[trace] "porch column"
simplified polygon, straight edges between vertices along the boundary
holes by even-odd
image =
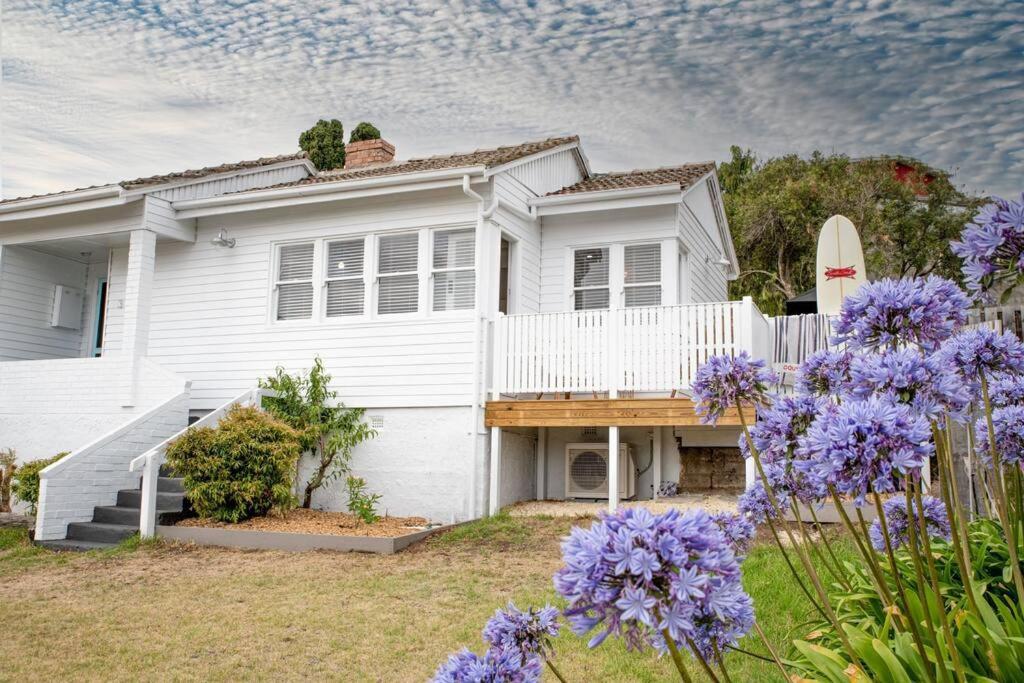
[[[663,427],[653,427],[652,454],[653,471],[652,475],[653,483],[653,492],[652,499],[657,500],[661,481],[662,457],[662,447]]]
[[[752,488],[755,483],[757,478],[756,473],[756,465],[752,456],[745,458],[745,490]]]
[[[547,427],[538,427],[537,442],[536,477],[536,500],[540,501],[546,499],[547,450]]]
[[[156,234],[152,230],[132,230],[130,236],[123,304],[123,329],[121,353],[128,358],[130,365],[130,379],[124,399],[123,406],[134,406],[136,398],[139,368],[138,358],[147,355],[155,257]]]
[[[491,427],[490,460],[490,485],[488,507],[489,505],[488,516],[494,516],[499,512],[500,506],[500,482],[502,431],[500,427]]]
[[[619,484],[619,426],[610,426],[608,434],[609,453],[608,478],[609,493],[608,502],[608,508],[609,512],[615,512],[618,506]]]

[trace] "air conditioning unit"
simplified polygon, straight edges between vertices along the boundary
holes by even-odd
[[[566,445],[565,456],[565,498],[609,498],[608,465],[609,449],[607,443],[571,443]],[[635,469],[632,445],[623,443],[620,447],[618,462],[618,477],[619,499],[625,499],[635,497]]]

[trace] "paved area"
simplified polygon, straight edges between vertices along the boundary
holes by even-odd
[[[558,517],[594,517],[599,511],[607,509],[607,502],[547,500],[543,501],[522,501],[509,508],[509,514],[513,516],[535,516],[542,515]],[[627,507],[644,506],[655,512],[663,512],[671,508],[684,509],[703,508],[711,512],[726,511],[735,512],[737,498],[733,495],[686,494],[669,498],[659,498],[658,500],[626,501],[621,504]]]

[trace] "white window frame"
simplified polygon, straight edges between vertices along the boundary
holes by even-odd
[[[424,266],[424,232],[430,232],[419,229],[413,230],[400,230],[378,233],[373,235],[374,248],[372,269],[373,275],[373,308],[371,314],[373,319],[390,321],[395,320],[411,319],[421,317],[425,314],[424,303],[424,294],[425,286],[423,274]],[[407,277],[411,275],[417,275],[417,307],[415,311],[395,313],[379,313],[380,287],[382,278],[397,277]],[[381,274],[379,268],[379,259],[381,239],[388,237],[397,237],[405,235],[413,235],[417,236],[416,266],[411,270]]]
[[[271,322],[276,325],[300,325],[314,322],[319,319],[318,312],[319,302],[317,282],[319,273],[318,260],[320,252],[319,239],[297,239],[271,243],[272,252],[273,256],[271,260],[271,292],[268,316]],[[285,284],[295,284],[309,282],[312,288],[311,314],[308,318],[278,319],[278,305],[280,285]],[[281,251],[283,247],[303,244],[313,244],[313,266],[309,280],[280,280]]]
[[[358,234],[350,236],[341,236],[322,238],[321,243],[320,257],[322,261],[319,265],[323,270],[320,280],[322,295],[318,309],[319,315],[318,322],[330,324],[337,323],[366,321],[371,318],[370,304],[373,299],[372,292],[373,279],[368,275],[373,272],[372,264],[368,262],[369,258],[376,256],[373,246],[374,240],[372,235]],[[363,303],[362,314],[356,315],[327,316],[327,297],[328,283],[335,281],[355,280],[360,278],[363,283]],[[329,244],[340,242],[354,242],[363,241],[363,262],[362,273],[358,275],[340,276],[332,277],[327,271],[327,259],[329,255]]]
[[[608,296],[609,308],[615,308],[614,270],[612,266],[614,262],[614,244],[596,244],[592,245],[571,246],[568,251],[568,267],[569,301],[568,311],[585,310],[608,310],[607,308],[589,309],[576,309],[576,293],[580,291],[589,291],[608,290]],[[575,275],[576,253],[580,251],[602,249],[608,251],[608,276],[605,285],[591,285],[577,286],[575,282]]]
[[[575,287],[575,253],[580,250],[597,249],[608,249],[609,258],[609,275],[608,279],[609,301],[609,309],[585,309],[589,310],[607,310],[625,307],[625,290],[629,287],[653,286],[654,282],[630,284],[625,284],[625,248],[631,246],[658,245],[661,260],[659,285],[661,289],[661,305],[670,305],[676,294],[674,289],[668,294],[669,288],[678,286],[675,280],[675,267],[666,267],[666,252],[675,258],[676,250],[665,245],[671,245],[676,238],[655,238],[624,242],[611,242],[571,245],[566,249],[567,311],[575,311],[575,292],[587,289],[606,289],[602,286]]]
[[[476,240],[477,236],[474,228],[469,226],[457,226],[455,227],[440,227],[430,229],[428,237],[430,248],[427,264],[429,272],[428,290],[429,294],[428,309],[429,314],[435,316],[443,316],[458,315],[473,311],[476,305],[476,300],[479,290],[479,277],[476,266],[477,249]],[[474,273],[474,303],[469,308],[434,310],[434,282],[438,273],[454,273],[467,271]],[[473,264],[468,266],[445,268],[434,268],[434,262],[435,234],[450,232],[469,232],[473,239]],[[498,244],[500,250],[500,240]]]
[[[629,307],[626,303],[626,290],[632,288],[652,287],[656,285],[659,289],[659,305],[665,305],[665,278],[663,252],[664,252],[664,245],[662,241],[658,240],[631,242],[623,244],[621,252],[622,256],[619,264],[621,272],[622,282],[622,293],[620,305],[624,308]],[[656,246],[658,249],[658,264],[659,276],[657,282],[631,283],[626,283],[625,278],[625,249],[635,246]]]

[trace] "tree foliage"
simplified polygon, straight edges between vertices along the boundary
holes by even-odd
[[[360,142],[358,141],[381,139],[381,134],[379,129],[369,122],[361,122],[353,129],[348,143]]]
[[[376,432],[363,422],[364,409],[348,408],[342,403],[336,401],[337,392],[330,390],[331,375],[326,372],[322,361],[318,356],[308,374],[289,375],[282,367],[276,368],[274,375],[260,381],[260,386],[278,392],[278,397],[268,397],[263,401],[268,410],[298,432],[302,451],[311,451],[318,464],[304,488],[302,507],[309,509],[314,491],[343,475],[348,475],[352,450],[360,443],[376,436]]]
[[[62,452],[52,457],[34,460],[21,464],[14,473],[11,485],[11,491],[16,499],[29,505],[31,514],[36,515],[40,491],[40,472],[50,465],[67,456],[69,452]]]
[[[344,167],[345,155],[344,129],[342,122],[337,119],[325,120],[320,118],[315,125],[300,134],[299,139],[299,147],[308,154],[310,160],[318,170],[326,170]]]
[[[740,278],[730,285],[731,297],[752,296],[762,310],[773,315],[783,312],[785,301],[814,286],[817,236],[822,225],[831,215],[843,214],[857,226],[864,248],[867,273],[870,279],[936,274],[955,279],[960,277],[959,261],[950,251],[948,242],[956,236],[979,202],[956,189],[945,172],[935,170],[913,158],[882,158],[855,160],[843,155],[816,152],[806,159],[794,154],[760,161],[753,152],[732,146],[732,159],[719,167],[725,207],[741,267]]]

